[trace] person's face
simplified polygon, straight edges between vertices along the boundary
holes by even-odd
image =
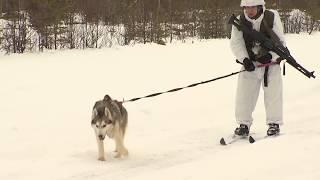
[[[248,7],[244,7],[245,12],[248,16],[248,17],[252,18],[257,15],[258,11],[258,7],[256,6],[246,6]]]

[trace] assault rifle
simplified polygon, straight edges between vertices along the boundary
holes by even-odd
[[[281,60],[282,60],[286,59],[287,64],[288,63],[303,74],[309,78],[311,77],[315,78],[314,73],[314,71],[310,72],[303,67],[299,64],[297,62],[291,55],[288,49],[282,45],[282,44],[279,39],[276,35],[270,28],[266,28],[271,38],[269,38],[264,34],[253,29],[252,30],[248,27],[242,23],[241,23],[239,19],[238,20],[234,14],[230,18],[228,23],[234,25],[238,30],[243,32],[243,33],[248,35],[256,41],[260,43],[261,47],[265,48],[266,50],[275,52],[276,54],[280,56]],[[261,23],[266,23],[265,21]]]

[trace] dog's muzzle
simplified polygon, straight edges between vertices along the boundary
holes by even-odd
[[[106,137],[102,135],[98,135],[99,140],[104,140],[105,138]]]

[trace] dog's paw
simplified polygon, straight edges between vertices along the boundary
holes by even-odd
[[[105,157],[99,157],[98,160],[101,161],[105,161]]]
[[[129,155],[128,150],[124,150],[123,154],[122,152],[123,156],[128,156]]]
[[[120,158],[122,156],[120,155],[122,154],[118,153],[113,157],[116,158]]]

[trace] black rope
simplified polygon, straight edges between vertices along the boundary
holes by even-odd
[[[227,75],[215,78],[210,80],[204,81],[197,83],[192,84],[184,87],[172,89],[167,91],[151,94],[143,97],[133,98],[129,100],[126,100],[122,101],[122,103],[131,102],[146,98],[148,98],[156,96],[163,94],[168,93],[179,91],[183,89],[189,88],[197,86],[201,84],[205,84],[208,83],[221,79],[229,77],[235,75],[244,71],[246,70],[240,70],[242,71],[234,72],[232,73]]]

